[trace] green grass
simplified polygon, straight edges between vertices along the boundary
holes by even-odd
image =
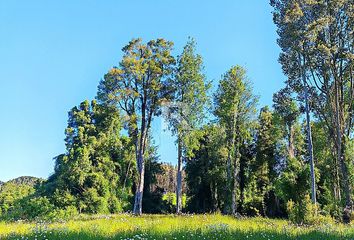
[[[333,225],[329,224],[307,227],[301,227],[292,225],[284,220],[273,220],[262,218],[256,218],[236,219],[232,217],[219,215],[188,215],[184,216],[164,215],[145,215],[138,217],[127,215],[116,215],[100,216],[97,215],[93,216],[81,216],[76,219],[65,222],[47,223],[43,222],[31,223],[23,223],[19,222],[13,223],[0,222],[0,239],[34,239],[41,240],[46,239],[50,240],[75,239],[171,239],[184,239],[188,240],[199,239],[277,239],[281,240],[292,239],[354,239],[354,225],[346,226],[339,224]]]

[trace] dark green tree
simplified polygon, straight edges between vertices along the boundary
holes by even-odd
[[[129,203],[127,198],[130,192],[129,187],[125,189],[127,172],[130,172],[129,167],[129,158],[125,158],[127,152],[133,153],[129,148],[129,140],[121,135],[121,121],[118,110],[114,107],[101,106],[95,102],[84,101],[78,107],[74,107],[69,113],[68,126],[65,131],[66,153],[60,155],[55,158],[55,170],[53,174],[44,185],[45,193],[57,207],[62,208],[73,206],[77,208],[79,212],[94,213],[115,213],[123,210]]]
[[[260,111],[256,132],[255,147],[256,154],[254,162],[251,163],[252,175],[254,178],[257,190],[259,191],[259,197],[258,210],[264,217],[268,213],[275,214],[274,206],[277,204],[274,200],[274,187],[273,183],[275,182],[277,175],[276,169],[277,165],[276,158],[276,145],[279,138],[276,131],[274,124],[273,118],[273,114],[268,107],[263,107]],[[268,204],[270,208],[268,211]],[[272,207],[273,211],[270,211]]]
[[[200,213],[221,211],[224,204],[225,195],[226,171],[227,149],[226,149],[224,133],[219,125],[205,125],[201,131],[202,136],[199,140],[199,148],[194,150],[194,154],[187,160],[185,169],[186,173],[186,179],[188,187],[188,197],[189,199],[187,207],[189,211]]]

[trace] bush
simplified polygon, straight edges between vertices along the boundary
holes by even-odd
[[[73,206],[68,206],[64,209],[58,209],[53,211],[45,217],[47,218],[45,219],[52,220],[67,220],[71,219],[79,214],[78,210]]]
[[[54,205],[49,202],[48,198],[44,197],[34,197],[31,196],[24,198],[17,202],[16,202],[15,206],[15,210],[10,213],[9,216],[10,216],[14,219],[27,219],[29,220],[37,218],[45,218],[50,215],[51,212],[55,209]]]
[[[17,184],[9,182],[10,183],[6,183],[1,187],[0,196],[0,214],[1,218],[5,219],[8,218],[11,213],[17,210],[17,206],[16,206],[19,201],[24,198],[28,198],[28,196],[33,194],[35,192],[35,188],[31,186],[23,184]]]
[[[324,215],[329,215],[333,217],[335,219],[339,221],[341,221],[342,217],[342,210],[340,206],[340,202],[336,201],[337,202],[332,202],[328,204],[323,206],[322,211],[326,214]]]
[[[7,215],[7,219],[16,220],[32,220],[36,219],[47,220],[67,220],[79,214],[77,208],[74,206],[68,206],[61,209],[56,207],[51,203],[47,197],[37,197],[31,196],[22,199],[16,203],[13,211],[9,212]]]
[[[290,221],[297,224],[308,224],[312,225],[326,223],[334,223],[334,220],[328,215],[322,215],[320,214],[318,205],[311,202],[309,195],[306,195],[304,199],[301,202],[297,203],[291,200],[287,202],[287,210]]]
[[[90,188],[83,193],[84,204],[86,207],[84,210],[85,212],[90,213],[95,213],[93,214],[100,213],[109,213],[109,207],[106,198],[99,195],[96,188]]]

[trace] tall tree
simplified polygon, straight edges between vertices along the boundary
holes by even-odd
[[[124,54],[123,58],[118,67],[112,68],[104,77],[99,86],[97,97],[101,103],[117,105],[126,115],[128,119],[127,127],[129,135],[133,138],[135,146],[137,168],[138,172],[138,178],[133,213],[138,214],[142,214],[142,201],[144,185],[144,180],[145,164],[144,159],[147,153],[147,145],[148,135],[153,117],[161,114],[161,106],[163,102],[169,99],[171,92],[167,83],[172,72],[175,60],[171,53],[173,43],[162,39],[152,40],[145,44],[139,39],[134,39],[122,49]]]
[[[256,154],[255,161],[252,165],[252,169],[253,173],[256,178],[257,187],[260,191],[261,196],[261,208],[260,210],[263,216],[267,215],[267,209],[266,202],[270,197],[270,193],[273,187],[275,187],[271,185],[275,182],[276,176],[276,143],[277,139],[274,128],[273,123],[273,115],[267,106],[261,109],[260,112],[258,122],[256,138]]]
[[[203,64],[202,57],[198,54],[195,53],[196,44],[194,39],[190,38],[184,48],[182,54],[178,57],[176,73],[173,81],[174,93],[174,101],[168,106],[167,115],[167,120],[168,120],[173,133],[177,136],[178,160],[177,173],[177,180],[176,195],[177,203],[176,210],[178,215],[182,210],[182,173],[183,159],[192,155],[194,149],[198,147],[197,131],[201,126],[205,118],[205,109],[208,99],[207,90],[210,88],[210,84],[206,82],[205,76],[203,72]]]
[[[354,5],[352,0],[328,0],[320,1],[298,0],[271,0],[274,10],[274,20],[278,28],[278,33],[280,37],[278,42],[282,50],[280,61],[285,72],[289,77],[289,84],[300,92],[308,86],[313,86],[315,90],[312,95],[317,101],[313,106],[317,117],[324,122],[331,137],[336,155],[334,165],[340,169],[342,178],[342,189],[345,195],[345,206],[350,209],[352,205],[352,189],[348,167],[350,160],[346,159],[346,148],[353,132],[354,83],[353,85],[354,44],[352,31],[354,24]]]
[[[255,114],[258,98],[253,95],[252,91],[252,87],[246,76],[245,70],[239,66],[234,66],[224,75],[220,81],[215,97],[215,113],[221,126],[226,129],[227,147],[228,151],[227,164],[227,182],[226,187],[227,197],[224,211],[227,213],[236,214],[237,210],[237,196],[238,181],[240,166],[240,147],[242,143],[246,138],[250,137],[249,130]]]

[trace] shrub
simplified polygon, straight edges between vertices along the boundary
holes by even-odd
[[[73,206],[68,206],[64,209],[60,209],[52,211],[47,217],[46,215],[46,219],[51,220],[67,220],[71,219],[79,214],[78,210]]]
[[[311,202],[309,195],[306,195],[304,199],[300,202],[296,203],[290,199],[287,203],[287,210],[290,221],[297,224],[308,224],[312,225],[324,223],[334,223],[334,220],[328,215],[322,215],[320,214],[318,205]]]
[[[11,212],[16,211],[16,203],[20,201],[21,199],[26,198],[30,195],[34,193],[35,189],[31,186],[23,184],[17,184],[9,182],[10,183],[6,183],[1,187],[0,196],[0,214],[1,218],[8,218],[8,216]]]
[[[8,215],[10,216],[14,219],[25,219],[44,218],[50,215],[51,212],[55,209],[54,205],[49,202],[48,198],[44,197],[35,197],[29,196],[29,197],[21,199],[20,201],[16,202],[14,210]]]
[[[88,213],[109,213],[109,210],[107,200],[105,197],[100,196],[95,188],[89,188],[83,193],[84,203],[86,207],[84,210]]]

